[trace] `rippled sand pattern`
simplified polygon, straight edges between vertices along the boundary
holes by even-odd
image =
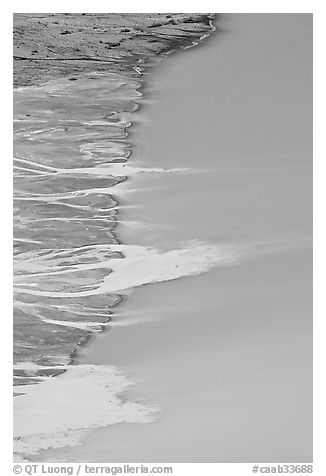
[[[127,129],[131,124],[131,115],[138,107],[136,101],[142,94],[138,91],[140,84],[136,78],[107,73],[85,78],[73,83],[65,79],[51,82],[44,86],[17,89],[14,93],[14,258],[15,293],[14,298],[14,342],[15,384],[38,382],[48,376],[61,373],[70,360],[75,348],[110,320],[111,308],[122,300],[118,294],[92,295],[91,291],[97,287],[110,272],[109,261],[124,258],[121,252],[111,250],[109,245],[118,243],[114,233],[117,202],[111,195],[111,187],[127,178],[111,171],[119,163],[126,161],[130,153],[130,147],[127,141]],[[89,291],[86,297],[79,294],[84,291]]]

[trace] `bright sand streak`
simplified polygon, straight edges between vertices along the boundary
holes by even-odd
[[[124,242],[166,258],[156,264],[163,274],[172,250],[190,249],[184,243],[192,240],[216,251],[223,242],[236,249],[250,249],[250,259],[231,260],[234,266],[210,267],[208,273],[136,288],[125,305],[116,310],[111,332],[98,337],[78,358],[84,363],[117,366],[136,383],[123,397],[147,405],[158,405],[161,410],[150,424],[128,423],[128,418],[122,418],[123,424],[91,431],[82,445],[42,453],[40,460],[112,462],[247,462],[311,461],[311,154],[311,17],[307,15],[239,15],[224,16],[220,24],[224,30],[205,46],[170,58],[150,85],[159,95],[159,102],[149,111],[151,121],[143,130],[144,147],[139,145],[132,164],[139,168],[191,168],[192,173],[164,174],[136,174],[128,182],[115,186],[122,205],[135,204],[135,209],[120,208],[117,232]],[[163,281],[159,279],[146,279],[144,270],[143,282]],[[260,246],[255,257],[255,244]]]

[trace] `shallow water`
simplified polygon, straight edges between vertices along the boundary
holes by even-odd
[[[311,231],[311,15],[247,15],[222,15],[220,26],[223,30],[203,47],[172,56],[149,77],[149,93],[159,98],[146,110],[149,121],[143,122],[142,136],[138,135],[131,163],[138,171],[126,181],[115,186],[114,193],[122,206],[116,231],[125,247],[127,268],[119,269],[115,279],[103,281],[110,290],[137,286],[124,305],[117,308],[109,332],[98,337],[78,355],[77,360],[85,364],[113,365],[138,383],[122,395],[124,400],[159,406],[153,423],[124,423],[90,432],[81,446],[43,452],[41,460],[116,462],[247,462],[306,462],[312,460],[311,341]]]

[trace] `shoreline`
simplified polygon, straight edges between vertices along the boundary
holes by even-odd
[[[34,389],[36,385],[36,393],[39,386],[37,381],[34,377],[38,375],[40,376],[42,389],[45,389],[44,385],[45,385],[53,379],[57,382],[57,377],[61,376],[57,385],[58,385],[63,377],[67,374],[66,370],[70,369],[79,368],[75,364],[78,358],[77,354],[81,346],[83,347],[89,343],[89,341],[96,337],[97,332],[90,332],[84,337],[82,341],[72,352],[70,356],[65,365],[59,365],[63,368],[55,370],[55,366],[48,365],[44,366],[44,370],[42,372],[42,366],[40,367],[33,373],[32,368],[28,369],[28,365],[25,371],[23,371],[23,366],[21,372],[16,373],[19,377],[19,374],[26,375],[24,384],[16,386],[17,391],[22,393],[17,393],[20,400],[24,394],[27,398],[30,393],[30,388],[34,393]],[[117,198],[114,193],[114,188],[113,193],[108,195],[110,199],[116,202],[117,211],[114,215],[114,223],[111,230],[115,237],[115,243],[118,244],[120,243],[119,237],[115,233],[115,229],[118,223],[117,220],[119,206],[119,202]],[[38,90],[39,87],[43,88],[49,87],[52,81],[46,81],[46,83],[38,82],[36,79],[35,84],[21,85],[16,89],[17,93],[20,89],[20,91],[34,89]],[[144,78],[136,77],[132,74],[134,80],[136,79],[139,85],[137,90],[140,94],[139,97],[141,102],[144,95],[144,89],[146,86],[146,81]],[[114,303],[110,305],[110,310],[114,309],[118,306],[120,307],[125,299],[125,295],[116,294]],[[126,128],[126,135],[123,140],[128,144],[129,153],[125,158],[123,162],[126,163],[129,161],[132,153],[132,143],[128,142],[129,137],[129,133]],[[167,52],[155,53],[154,58],[158,58],[159,55],[162,59],[170,53],[178,51],[176,49],[172,49]],[[186,45],[190,42],[189,38],[180,40],[173,45],[174,47],[179,44],[179,49],[184,47],[181,45]],[[109,316],[107,320],[103,325],[99,324],[101,328],[100,333],[106,328],[106,325],[110,323],[112,314],[115,312],[113,311],[109,311]],[[146,73],[148,69],[153,67],[150,58],[145,65],[145,67],[142,72],[136,71],[138,75],[142,75],[145,69]],[[73,83],[78,85],[78,80],[82,81],[88,76],[93,74],[88,72],[85,77],[85,71],[83,71],[80,77]],[[205,39],[214,31],[211,20],[207,18],[207,24],[209,23],[210,27],[209,34],[204,35]],[[50,372],[50,376],[52,372],[52,379],[46,380],[42,383],[43,375],[45,371],[45,375]],[[137,103],[137,109],[135,110],[138,114],[142,106]],[[136,62],[139,63],[139,59],[136,54],[134,57]],[[122,181],[128,181],[128,176],[124,176]],[[23,440],[18,434],[18,440],[21,444]],[[56,88],[56,79],[54,80],[54,85]],[[115,160],[111,160],[111,164],[115,162]],[[198,32],[196,32],[195,36],[198,37]],[[128,127],[134,124],[131,122]],[[187,47],[194,47],[193,43],[192,45]],[[194,38],[193,33],[190,37]],[[199,43],[202,39],[198,39]],[[120,179],[118,183],[122,182]],[[31,376],[27,377],[29,373]],[[24,413],[27,411],[25,408]],[[132,70],[133,69],[135,71],[133,66]],[[92,76],[89,77],[92,79]],[[114,186],[115,184],[111,185]]]
[[[178,41],[172,40],[171,49],[165,50],[155,53],[152,58],[147,57],[147,61],[143,66],[143,71],[139,73],[141,77],[132,78],[136,83],[135,92],[140,95],[134,102],[135,106],[131,114],[139,114],[140,110],[144,107],[142,103],[145,96],[144,90],[146,87],[146,80],[143,74],[150,74],[152,68],[155,68],[155,60],[161,62],[169,55],[183,52],[187,48],[192,48],[199,45],[203,41],[207,41],[207,39],[216,29],[212,22],[213,14],[204,15],[200,14],[199,16],[200,23],[195,22],[193,17],[189,16],[193,25],[199,30],[195,33],[192,33],[190,39],[186,36]],[[115,229],[118,223],[117,221],[119,206],[119,202],[118,198],[114,192],[114,185],[128,181],[128,175],[122,176],[120,175],[117,182],[112,185],[112,194],[107,195],[115,204],[117,211],[113,218],[111,229],[115,244],[120,244],[119,236],[115,233]],[[124,158],[123,163],[128,163],[132,155],[132,141],[129,141],[130,133],[129,128],[135,124],[131,122],[125,129],[126,134],[123,140],[127,147],[128,153]],[[58,80],[52,80],[42,85],[34,84],[27,86],[19,87],[16,91],[22,91],[32,89],[37,91],[39,87],[47,87],[53,83],[55,89]],[[83,337],[82,342],[73,350],[66,364],[73,364],[74,360],[74,356],[80,346],[85,346],[93,334],[92,332]],[[113,303],[111,303],[110,308],[114,309],[117,305],[121,305],[123,299],[123,295],[116,295]],[[26,375],[24,384],[35,383],[32,375],[29,380]],[[110,321],[110,318],[102,324],[102,331]],[[139,61],[136,54],[134,56],[134,63]],[[207,30],[202,28],[202,24],[209,28],[208,33]],[[193,45],[193,41],[196,36],[198,42]],[[85,78],[81,77],[80,80],[84,79],[88,80],[89,72]],[[59,375],[62,373],[57,371],[54,374]],[[67,79],[64,76],[58,81]],[[16,368],[16,374],[19,378],[19,373]],[[115,73],[119,78],[121,73]],[[117,162],[114,158],[111,163]],[[205,16],[207,21],[202,21]],[[184,20],[188,23],[188,17]],[[42,375],[39,371],[36,375]],[[128,81],[128,76],[125,77],[126,81]],[[121,163],[120,158],[117,163]],[[24,377],[24,372],[20,374]],[[146,14],[140,16],[146,17]],[[51,292],[50,296],[55,294]],[[191,40],[191,45],[188,44]]]
[[[85,347],[80,347],[79,364],[60,377],[29,388],[27,413],[23,396],[16,398],[22,438],[15,442],[17,449],[31,460],[65,462],[193,462],[310,461],[312,457],[311,334],[311,197],[311,83],[308,65],[311,59],[312,25],[309,15],[230,14],[223,16],[226,34],[215,38],[206,48],[193,50],[191,56],[171,57],[169,68],[157,68],[146,89],[158,101],[149,101],[146,120],[136,113],[134,118],[139,132],[133,135],[133,159],[128,181],[115,187],[119,216],[117,232],[122,242],[133,244],[111,246],[115,258],[123,251],[126,258],[113,260],[115,274],[103,279],[102,292],[137,287],[123,307],[115,308],[116,318],[108,326],[113,332],[103,332]],[[97,153],[97,137],[89,134],[99,128],[83,124],[58,135],[67,147],[69,133],[77,142],[83,134],[101,175],[105,172]],[[69,204],[80,206],[90,227],[94,215],[80,199],[70,197]],[[96,258],[104,259],[103,248],[90,245],[82,262]],[[93,87],[94,106],[99,107],[98,96],[107,96],[99,81]],[[63,273],[55,290],[59,296],[69,291]],[[86,287],[90,276],[98,278],[93,266],[82,264],[87,271]],[[88,110],[87,122],[99,124],[99,116]],[[120,116],[118,124],[130,122],[130,117]],[[75,118],[81,111],[70,101]],[[98,294],[92,303],[103,302],[103,294]],[[112,167],[115,174],[123,169],[123,165]],[[93,195],[85,195],[97,209]],[[96,195],[102,204],[107,195]],[[53,264],[68,266],[62,259]],[[72,178],[81,180],[79,171]],[[60,185],[67,176],[60,174]]]
[[[170,54],[174,49],[190,46],[192,41],[197,41],[206,33],[210,34],[212,30],[212,20],[217,18],[217,14],[208,13],[204,14],[160,14],[14,14],[14,86],[41,85],[49,80],[66,77],[70,80],[77,81],[81,74],[106,70],[100,67],[100,63],[110,64],[110,70],[114,73],[121,73],[132,70],[140,76],[142,71],[142,65],[147,63],[152,57]],[[77,71],[73,73],[67,69],[66,61],[80,62],[76,65]],[[90,67],[82,63],[86,61],[98,63],[97,67]],[[53,69],[52,61],[60,63],[57,70]],[[71,56],[72,51],[78,52],[73,59]],[[76,47],[82,44],[83,51]],[[33,49],[37,43],[39,49]],[[66,30],[69,24],[70,31]]]

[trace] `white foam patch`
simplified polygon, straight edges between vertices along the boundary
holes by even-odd
[[[59,320],[49,319],[44,317],[40,317],[40,319],[44,322],[54,325],[65,327],[74,328],[82,330],[87,330],[93,332],[99,332],[101,331],[103,327],[108,326],[111,322],[103,323],[90,322],[70,321]]]
[[[80,444],[86,435],[84,431],[124,422],[131,423],[147,423],[153,421],[157,407],[135,402],[127,401],[118,396],[133,384],[114,367],[108,366],[82,365],[70,368],[66,373],[57,378],[50,379],[41,384],[15,387],[16,392],[23,394],[14,398],[14,451],[21,455],[28,455],[35,454],[44,449],[67,446],[74,446]]]
[[[141,167],[131,166],[125,163],[111,163],[100,167],[84,168],[62,169],[58,169],[58,172],[62,174],[90,174],[104,176],[126,176],[130,177],[142,173],[166,173],[187,172],[191,170],[188,168],[174,168],[170,169],[156,168],[147,168]]]
[[[113,271],[96,287],[91,290],[67,293],[61,292],[46,292],[25,288],[18,289],[18,291],[30,294],[54,297],[68,297],[87,296],[97,294],[116,293],[147,284],[172,280],[187,276],[197,275],[219,266],[225,266],[238,264],[240,260],[247,251],[239,245],[223,245],[209,244],[197,241],[192,241],[185,244],[183,248],[166,251],[161,251],[153,248],[136,245],[110,245],[108,250],[123,252],[124,258],[118,259],[110,259],[94,265],[85,265],[91,268],[98,267],[111,269]]]
[[[98,290],[100,293],[109,292],[115,292],[148,284],[177,279],[181,277],[195,275],[205,272],[214,267],[237,264],[241,254],[240,250],[228,245],[214,245],[196,241],[188,243],[186,247],[179,249],[161,252],[154,248],[138,246],[119,245],[114,247],[125,254],[125,258],[121,260],[114,260],[111,267],[113,271],[104,281]]]
[[[170,168],[172,169],[141,167],[132,166],[125,162],[119,163],[108,163],[102,166],[74,168],[57,168],[45,165],[29,160],[16,157],[18,158],[13,159],[24,164],[22,165],[16,165],[13,167],[42,175],[46,172],[54,174],[69,174],[95,175],[105,177],[110,177],[114,176],[117,177],[126,176],[131,177],[140,174],[151,174],[174,173],[191,172],[192,170],[188,168]],[[31,167],[24,167],[25,164]]]

